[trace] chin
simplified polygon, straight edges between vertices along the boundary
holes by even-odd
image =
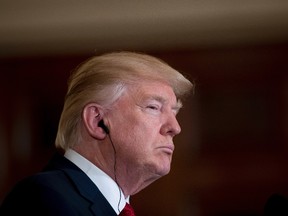
[[[171,160],[170,156],[168,159],[167,157],[165,158],[161,160],[160,159],[158,166],[159,164],[159,171],[161,171],[162,175],[166,175],[170,172],[171,166]]]
[[[160,176],[164,176],[168,174],[170,171],[170,165],[166,167],[160,167],[162,168],[158,170],[160,171],[158,172]]]
[[[158,160],[150,161],[150,165],[149,165],[145,167],[149,167],[150,171],[151,174],[152,172],[154,176],[155,174],[155,177],[159,178],[166,175],[170,172],[171,166],[171,160],[168,160],[167,158],[159,160],[159,157]]]

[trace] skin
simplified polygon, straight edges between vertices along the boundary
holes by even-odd
[[[130,86],[120,98],[107,113],[103,114],[101,107],[96,104],[90,104],[85,107],[83,113],[83,120],[84,124],[83,131],[84,145],[76,145],[74,149],[91,161],[115,180],[115,175],[117,182],[123,191],[125,196],[132,195],[138,192],[159,178],[169,173],[174,149],[173,137],[180,133],[181,129],[176,117],[181,105],[177,100],[172,88],[167,84],[160,82],[152,82],[145,81],[135,86]],[[110,140],[108,136],[98,124],[102,118],[110,131]],[[114,171],[114,166],[115,158],[116,160],[116,174]],[[116,152],[116,159],[113,149],[114,144]]]

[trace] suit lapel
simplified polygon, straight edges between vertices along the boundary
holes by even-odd
[[[47,170],[58,169],[62,170],[66,175],[73,183],[81,196],[90,201],[91,206],[91,210],[94,215],[101,216],[107,215],[108,216],[115,216],[117,215],[111,206],[106,199],[102,194],[94,183],[90,179],[87,175],[74,164],[70,161],[61,155],[57,154],[53,158],[45,169]]]

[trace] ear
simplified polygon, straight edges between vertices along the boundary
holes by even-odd
[[[102,119],[102,114],[101,116],[102,111],[101,107],[98,104],[94,103],[90,103],[85,106],[82,113],[83,124],[84,124],[88,134],[92,137],[96,139],[101,140],[105,138],[106,136],[106,134],[104,130],[99,125],[99,123]]]

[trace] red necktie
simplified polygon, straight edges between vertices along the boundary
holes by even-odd
[[[129,203],[126,203],[125,207],[124,208],[120,213],[119,216],[135,216],[135,213],[132,207]]]

